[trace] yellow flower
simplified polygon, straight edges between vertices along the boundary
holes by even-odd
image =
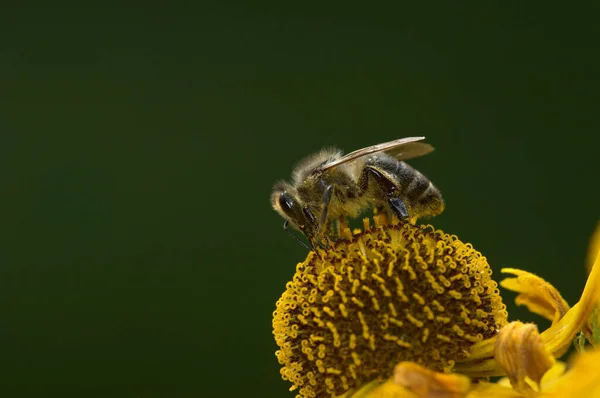
[[[431,228],[395,221],[388,225],[384,215],[374,216],[374,226],[365,218],[364,231],[341,230],[344,238],[328,249],[310,253],[303,263],[298,264],[294,277],[277,303],[273,318],[273,332],[279,348],[277,354],[283,379],[290,381],[300,397],[325,397],[340,396],[357,398],[392,397],[465,398],[488,397],[553,397],[574,396],[579,391],[579,397],[590,396],[589,391],[600,391],[600,350],[581,354],[565,373],[565,364],[554,359],[564,354],[580,330],[592,343],[595,337],[591,315],[600,298],[600,255],[596,255],[581,301],[571,308],[553,286],[535,275],[515,269],[503,269],[504,273],[514,275],[501,282],[502,287],[518,292],[517,303],[552,321],[552,325],[540,334],[536,325],[507,321],[507,313],[485,257],[456,237]],[[497,383],[487,383],[488,376],[508,376]],[[596,249],[600,243],[594,241],[591,247]]]

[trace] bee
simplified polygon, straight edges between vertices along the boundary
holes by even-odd
[[[438,215],[444,210],[444,203],[440,191],[421,173],[402,161],[430,153],[434,149],[431,145],[421,142],[426,137],[408,137],[363,148],[344,155],[335,148],[325,149],[302,160],[293,170],[291,183],[280,181],[274,186],[271,201],[273,208],[285,219],[284,230],[290,224],[305,235],[314,249],[318,245],[326,247],[322,242],[329,230],[331,220],[337,220],[341,222],[347,218],[355,218],[368,209],[376,209],[390,213],[399,219],[414,222],[420,217]]]

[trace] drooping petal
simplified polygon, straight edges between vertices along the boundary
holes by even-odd
[[[530,311],[539,315],[555,323],[563,317],[569,309],[569,305],[562,297],[556,288],[541,278],[528,272],[516,269],[506,268],[500,272],[515,275],[517,278],[506,278],[500,282],[501,286],[509,290],[514,291],[519,293],[515,300],[517,305],[525,305]]]
[[[511,323],[500,330],[496,341],[495,352],[495,357],[499,364],[504,368],[513,388],[517,391],[525,394],[529,394],[533,391],[527,379],[533,380],[538,390],[543,376],[554,364],[554,359],[545,349],[536,325],[532,324],[524,324],[517,321]]]

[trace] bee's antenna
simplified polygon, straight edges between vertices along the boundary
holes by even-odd
[[[288,228],[289,221],[286,220],[284,223],[283,227],[286,232],[300,244],[308,250],[310,251],[313,250],[295,235]]]

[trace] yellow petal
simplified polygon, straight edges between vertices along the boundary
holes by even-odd
[[[565,316],[541,334],[542,341],[544,341],[546,349],[556,357],[564,353],[569,347],[573,339],[578,332],[583,329],[593,310],[597,304],[600,298],[600,251],[597,256],[585,286],[584,291],[579,302],[568,311]]]
[[[524,397],[523,395],[514,390],[510,387],[505,386],[492,383],[483,382],[475,385],[468,393],[465,398],[520,398]]]
[[[508,378],[502,378],[496,383],[490,383],[484,382],[473,385],[471,389],[465,398],[522,398],[526,396],[518,392],[513,389]],[[563,380],[559,377],[563,375],[566,366],[565,363],[557,361],[553,367],[545,373],[541,381],[542,393],[529,392],[530,395],[542,397],[561,397],[561,395],[549,395],[544,391],[554,391],[549,389],[554,386],[554,390],[558,390],[563,387],[557,384]],[[581,394],[576,398],[584,398],[592,395]],[[534,383],[529,380],[530,386]],[[568,395],[563,396],[568,397]]]
[[[390,398],[395,397],[400,398],[404,398],[404,395],[397,395],[395,396],[390,394],[397,392],[395,391],[388,391],[390,390],[387,386],[387,384],[395,384],[389,380],[383,383],[377,380],[368,383],[363,386],[354,393],[348,392],[340,397],[337,398],[365,398],[388,397]],[[387,391],[387,395],[378,395],[383,391]],[[411,397],[408,394],[406,397]],[[377,394],[373,393],[377,391]]]
[[[459,363],[455,366],[454,371],[461,374],[467,375],[474,378],[481,378],[505,375],[505,371],[494,358],[490,358],[488,359],[482,360],[470,362],[471,361],[466,361]]]
[[[510,381],[508,377],[503,377],[499,379],[496,384],[501,385],[507,387],[511,387],[512,389]]]
[[[483,382],[473,385],[471,389],[465,398],[522,398],[526,396],[512,388],[509,379],[506,377],[501,379],[496,383],[491,383]],[[550,391],[559,390],[563,388],[559,383],[563,382],[560,376],[562,376],[566,367],[566,363],[557,361],[553,367],[545,373],[540,384],[541,384],[542,393],[536,393],[532,391],[528,393],[531,396],[550,398],[551,397],[562,397],[563,395],[548,394],[546,391]],[[593,395],[580,394],[577,398],[584,398]],[[532,380],[525,379],[531,387],[534,387]],[[563,396],[568,397],[568,395]]]
[[[565,362],[560,361],[556,361],[553,367],[545,373],[540,383],[542,391],[544,391],[556,384],[564,374],[567,366]]]
[[[516,269],[506,268],[500,271],[517,276],[516,278],[507,278],[500,282],[501,287],[520,293],[515,300],[518,305],[524,305],[532,312],[538,314],[554,323],[561,319],[569,309],[569,305],[562,297],[556,288],[541,278],[528,272]]]
[[[548,398],[552,397],[559,398],[575,398],[600,397],[600,350],[594,350],[576,356],[569,370],[548,389],[544,388],[544,393],[540,397]]]
[[[584,331],[585,336],[592,344],[596,348],[600,346],[600,309],[596,305],[591,316],[586,323]],[[586,262],[586,267],[588,272],[591,272],[594,261],[600,250],[600,223],[598,223],[597,227],[590,241]]]
[[[407,390],[403,387],[397,384],[390,378],[384,383],[374,387],[371,385],[367,386],[367,388],[362,388],[355,394],[350,398],[420,398],[416,394]]]
[[[543,376],[554,364],[554,358],[548,353],[544,347],[536,326],[533,324],[524,324],[517,321],[511,323],[500,330],[496,343],[495,350],[495,357],[499,364],[504,368],[513,388],[517,391],[525,394],[529,394],[533,391],[527,379],[532,380],[538,387]]]
[[[463,398],[470,388],[470,378],[456,374],[446,374],[432,371],[424,367],[411,362],[402,362],[394,368],[394,378],[395,383],[414,393],[419,397],[428,398]]]
[[[588,273],[591,272],[592,267],[595,259],[597,255],[600,250],[600,222],[599,222],[590,240],[586,262],[586,266]]]

